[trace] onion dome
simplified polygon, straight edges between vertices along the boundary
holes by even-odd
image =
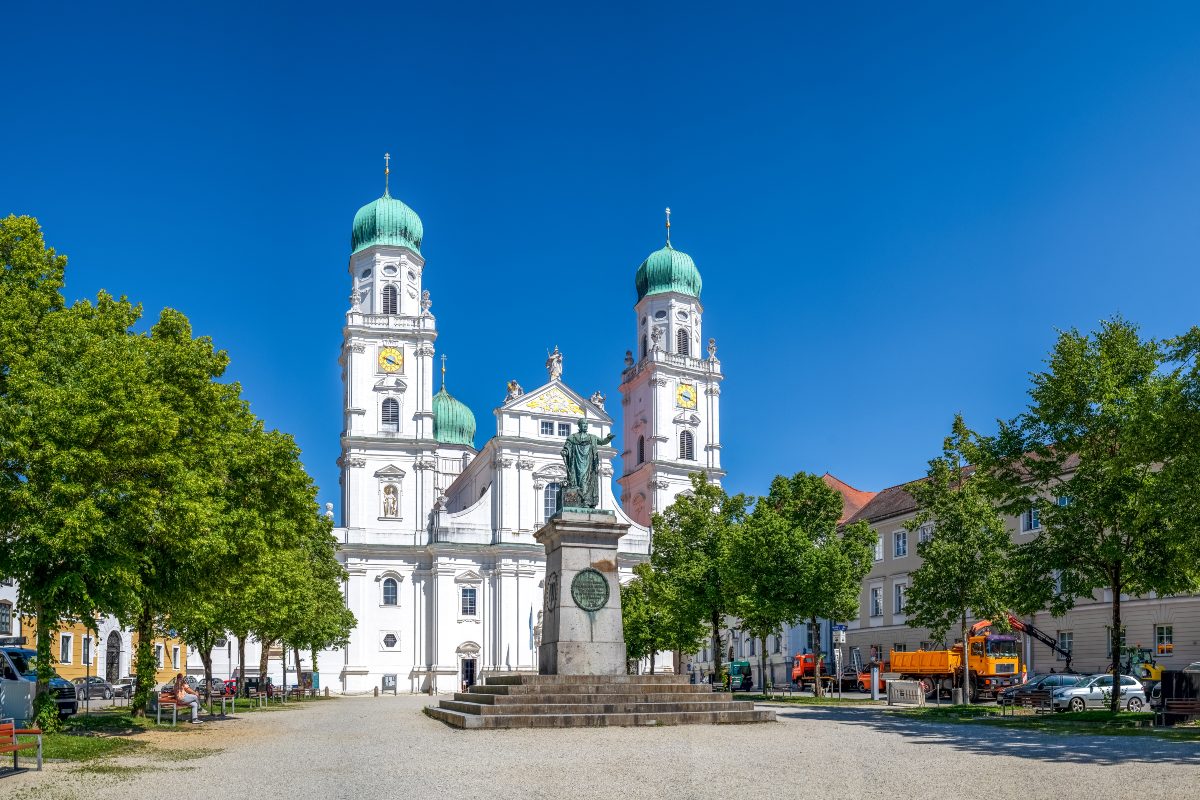
[[[385,188],[385,194],[380,198],[360,208],[354,217],[352,229],[352,255],[370,246],[379,245],[406,247],[419,254],[423,235],[423,226],[417,214],[403,202],[391,197]]]
[[[699,298],[702,286],[701,276],[692,258],[681,251],[676,250],[668,243],[665,247],[649,255],[636,271],[635,282],[639,301],[648,295],[671,292],[676,292]]]
[[[473,448],[474,437],[476,429],[476,422],[473,414],[467,406],[454,398],[448,393],[444,385],[432,399],[434,422],[434,437],[439,443],[453,445],[465,445]]]

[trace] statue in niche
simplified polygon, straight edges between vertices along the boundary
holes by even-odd
[[[389,518],[394,518],[398,516],[398,488],[393,484],[389,484],[384,488],[383,497],[383,516]]]
[[[600,459],[599,448],[608,444],[615,438],[615,434],[611,433],[602,438],[588,432],[588,423],[586,419],[579,419],[577,432],[568,436],[561,451],[567,473],[562,496],[562,506],[589,509],[596,509],[599,498],[599,473]]]

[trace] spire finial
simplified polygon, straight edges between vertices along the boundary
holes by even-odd
[[[665,208],[666,218],[666,243],[669,248],[670,245],[670,217],[671,211],[669,207]]]
[[[442,354],[441,358],[442,366],[441,365],[442,390],[445,390],[446,357],[447,358],[446,354]]]
[[[385,190],[384,197],[389,196],[389,186],[390,164],[390,153],[385,153]]]

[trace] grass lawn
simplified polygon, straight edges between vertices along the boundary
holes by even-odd
[[[1112,735],[1145,735],[1187,741],[1200,741],[1200,726],[1193,725],[1164,728],[1151,728],[1154,714],[1150,712],[1121,712],[1115,715],[1106,710],[1041,714],[1020,710],[1014,715],[1001,715],[1000,708],[989,706],[966,706],[960,705],[909,709],[893,712],[904,716],[941,722],[983,724],[992,726],[1030,729],[1056,733],[1078,733]]]
[[[147,746],[136,738],[139,734],[151,728],[160,728],[150,719],[133,717],[127,707],[117,707],[94,711],[88,715],[79,714],[64,720],[62,731],[43,735],[43,757],[50,760],[85,761],[133,753]],[[161,726],[164,731],[183,730],[167,726]],[[34,737],[20,737],[22,741],[34,741]]]

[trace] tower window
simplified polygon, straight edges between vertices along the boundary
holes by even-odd
[[[382,297],[382,314],[398,314],[398,295],[396,287],[391,284],[383,288]]]
[[[388,578],[383,581],[382,592],[382,599],[383,605],[392,606],[398,605],[398,585],[396,580],[392,578]]]
[[[561,496],[561,484],[557,482],[550,482],[545,487],[543,491],[543,517],[544,521],[548,521],[560,508]]]
[[[388,398],[383,401],[381,419],[381,426],[383,431],[398,432],[399,428],[399,403],[393,398]]]
[[[644,436],[639,436],[637,444],[637,463],[640,464],[645,462],[645,441]]]
[[[680,433],[679,438],[679,460],[695,460],[694,447],[694,437],[691,432],[685,430]]]
[[[648,343],[647,336],[643,335],[641,338],[641,356],[643,359],[647,356],[648,350]]]
[[[676,338],[676,353],[686,356],[690,355],[690,331],[686,328],[681,328],[677,331]]]

